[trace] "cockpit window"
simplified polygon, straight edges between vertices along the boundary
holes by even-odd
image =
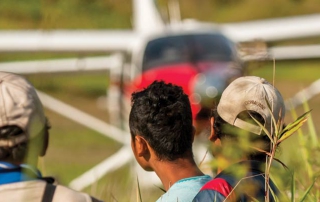
[[[192,34],[188,35],[170,36],[167,37],[159,38],[149,42],[145,50],[143,61],[143,71],[158,66],[170,64],[187,62],[189,63],[193,63],[209,61],[232,61],[234,57],[232,47],[233,45],[227,38],[220,34]]]

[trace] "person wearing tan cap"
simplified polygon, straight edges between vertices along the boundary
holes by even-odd
[[[234,80],[224,91],[211,119],[211,133],[209,139],[214,143],[214,147],[220,147],[222,151],[216,158],[224,158],[224,165],[219,165],[222,169],[215,178],[203,186],[192,202],[225,201],[265,201],[266,190],[269,190],[270,201],[274,201],[280,196],[280,192],[271,179],[269,182],[269,187],[265,190],[265,176],[264,171],[266,159],[266,154],[261,150],[270,151],[270,139],[256,121],[259,121],[270,134],[274,134],[275,127],[272,122],[272,115],[277,123],[280,120],[282,124],[285,116],[285,107],[283,99],[280,93],[277,89],[264,79],[256,76],[246,76]]]
[[[94,202],[99,200],[92,197],[87,194],[75,191],[63,186],[57,185],[53,185],[54,179],[49,177],[43,177],[37,167],[38,156],[44,156],[48,146],[50,125],[44,113],[42,105],[32,84],[22,77],[12,73],[0,72],[0,202],[38,202],[42,201],[49,202],[51,201],[56,202],[66,201],[71,202]]]

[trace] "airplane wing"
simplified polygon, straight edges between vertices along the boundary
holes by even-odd
[[[273,58],[276,60],[284,60],[303,59],[307,59],[320,58],[320,45],[306,45],[302,46],[291,46],[273,47],[268,49],[270,56],[271,60]]]
[[[137,44],[141,42],[146,35],[147,31],[153,30],[154,31],[160,28],[163,29],[164,25],[160,20],[158,15],[153,15],[151,11],[148,17],[143,16],[139,11],[140,14],[136,14],[135,21],[135,30],[118,30],[114,31],[108,30],[65,30],[43,31],[38,30],[18,31],[0,31],[0,52],[87,52],[103,52],[126,51],[130,52]],[[320,13],[311,15],[299,16],[247,22],[231,23],[218,25],[214,24],[219,29],[230,38],[237,42],[250,41],[258,39],[268,42],[273,41],[319,36],[320,34]],[[283,59],[302,58],[309,58],[320,57],[312,51],[317,47],[306,46],[284,47],[274,47],[269,50],[271,58]],[[140,2],[135,9],[140,11],[153,9],[152,5],[148,5],[151,1],[147,4],[141,4],[140,0],[135,0]],[[303,50],[309,51],[303,51],[303,55],[295,54]],[[201,23],[208,25],[211,23]],[[145,26],[149,24],[152,27]]]
[[[151,33],[163,29],[165,25],[153,1],[149,0],[134,0],[133,4],[134,8],[133,24],[134,30],[34,30],[0,31],[0,52],[87,52],[103,52],[126,51],[131,51],[134,45],[145,36]]]
[[[80,58],[58,59],[42,60],[28,61],[4,62],[0,62],[0,70],[10,72],[22,74],[39,73],[66,72],[82,71],[109,70],[115,69],[119,67],[123,64],[123,58],[121,54],[111,54],[113,55],[105,56],[88,57]],[[275,59],[276,60],[282,60],[305,59],[320,58],[320,45],[305,45],[303,46],[291,46],[273,47],[269,48],[264,52],[260,54],[252,54],[244,55],[241,57],[244,61],[263,60]]]
[[[236,42],[249,41],[257,39],[260,39],[267,42],[274,41],[302,38],[318,36],[320,35],[320,14],[314,14],[310,15],[297,16],[284,18],[279,18],[264,20],[259,20],[247,22],[232,23],[224,24],[220,25],[220,30]]]
[[[109,69],[109,70],[117,68],[121,66],[123,62],[122,54],[113,54],[109,56],[90,57],[80,58],[60,59],[42,60],[30,61],[6,62],[0,63],[0,70],[15,73],[21,74],[40,73],[65,72],[85,71],[104,70]]]
[[[270,47],[265,50],[260,52],[258,51],[252,54],[246,54],[240,55],[240,56],[243,61],[248,61],[267,60],[271,60],[275,59],[276,61],[281,60],[292,60],[307,59],[311,59],[320,58],[320,45],[302,45],[300,46],[288,46],[274,47]]]
[[[278,18],[242,22],[221,24],[201,22],[197,25],[201,24],[204,27],[212,27],[217,29],[234,41],[238,43],[254,41],[273,42],[285,40],[314,37],[320,36],[320,14],[310,14],[312,15],[292,16],[294,17]],[[251,50],[251,54],[246,54],[241,57],[244,61],[257,60],[265,60],[274,59],[278,60],[299,59],[320,58],[320,45],[311,44],[313,45],[286,46],[280,47],[267,47],[264,51],[260,52],[255,49]],[[193,21],[185,20],[186,27],[190,23],[198,23]]]
[[[43,31],[37,30],[30,30],[26,31],[0,31],[0,52],[87,52],[102,52],[125,51],[130,49],[138,38],[137,34],[135,32],[127,30],[120,31],[102,30],[79,30],[81,31],[65,30]]]
[[[134,24],[134,30],[118,30],[114,31],[108,30],[53,30],[55,31],[43,30],[13,31],[0,31],[0,52],[15,52],[19,51],[26,52],[40,52],[47,51],[54,52],[58,51],[63,52],[97,52],[130,50],[136,41],[147,35],[164,29],[165,25],[161,18],[153,1],[147,0],[134,0],[134,16],[133,20]],[[217,27],[230,38],[236,42],[251,41],[256,39],[260,39],[267,42],[299,38],[311,37],[320,35],[320,14],[314,14],[310,15],[306,15],[282,18],[276,18],[272,19],[233,23],[220,24],[208,23],[201,23],[204,25],[212,24]]]

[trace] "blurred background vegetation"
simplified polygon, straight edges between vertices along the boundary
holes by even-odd
[[[127,0],[18,0],[0,0],[0,29],[42,29],[46,30],[55,29],[130,29],[132,25],[132,2]],[[47,156],[43,160],[41,168],[45,175],[54,175],[61,184],[67,185],[70,181],[106,158],[119,149],[121,145],[55,113],[47,110],[47,114],[53,126],[50,139],[51,143]],[[196,0],[180,1],[182,18],[189,18],[220,23],[269,18],[306,14],[320,13],[319,0]],[[108,84],[107,72],[48,74],[25,75],[39,89],[103,120],[108,121],[108,112],[97,105],[97,98],[105,95]],[[305,190],[319,170],[320,164],[316,159],[320,159],[319,143],[315,143],[309,135],[313,128],[318,135],[320,131],[320,124],[305,126],[303,132],[289,139],[287,143],[283,143],[279,152],[279,158],[285,162],[290,167],[298,169],[297,187],[301,193]],[[275,85],[286,99],[290,97],[320,77],[319,59],[311,60],[276,61],[276,70]],[[129,165],[107,175],[85,191],[107,201],[138,201],[135,196],[137,186],[129,174],[131,169]],[[46,58],[76,57],[89,56],[85,53],[77,54],[30,53],[8,54],[0,53],[0,61],[41,59]],[[273,80],[272,62],[253,62],[248,65],[247,74],[265,77],[269,81]],[[320,96],[318,95],[308,102],[310,108],[313,108],[312,117],[314,123],[320,123]],[[146,192],[142,192],[143,201],[153,201],[159,197],[161,192],[158,188],[152,187]],[[320,37],[280,42],[284,44],[299,43],[311,43],[320,42]],[[158,6],[165,19],[167,11],[167,0],[158,0]],[[296,109],[296,114],[302,114],[306,109],[302,106]],[[313,189],[320,190],[319,181]],[[292,117],[289,112],[286,120],[291,121]],[[316,172],[310,173],[310,168]]]
[[[15,0],[0,0],[0,29],[61,29],[65,28],[76,29],[92,29],[115,28],[128,28],[132,27],[131,21],[132,15],[132,1],[128,0],[70,0],[66,1],[60,0],[29,0],[25,1]],[[272,0],[268,1],[260,0],[192,0],[184,1],[180,0],[181,14],[183,18],[195,18],[201,20],[219,22],[230,22],[279,17],[316,13],[320,11],[319,2],[316,0]],[[167,4],[168,0],[159,0],[158,5],[162,13],[167,13]]]

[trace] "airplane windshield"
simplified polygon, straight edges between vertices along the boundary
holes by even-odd
[[[171,64],[182,63],[192,63],[212,61],[232,61],[234,57],[233,46],[232,42],[227,39],[227,38],[220,34],[192,34],[188,35],[170,36],[156,39],[149,42],[145,50],[143,61],[143,71],[159,66]]]

